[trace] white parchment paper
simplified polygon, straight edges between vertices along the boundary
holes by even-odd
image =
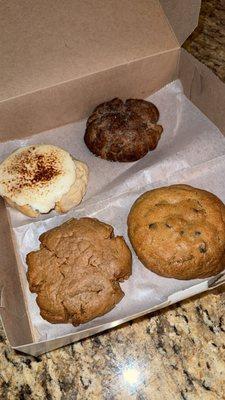
[[[86,324],[76,327],[69,324],[51,324],[41,318],[35,299],[36,295],[30,293],[26,277],[27,266],[25,262],[26,253],[39,248],[39,243],[38,239],[41,233],[60,224],[72,217],[92,216],[114,226],[116,234],[123,235],[127,243],[131,247],[127,234],[127,216],[131,206],[138,196],[145,191],[157,187],[175,183],[186,183],[213,192],[225,202],[225,187],[224,183],[225,163],[225,139],[216,127],[184,96],[181,83],[177,79],[147,99],[156,104],[160,112],[160,122],[164,128],[164,132],[157,148],[142,159],[134,163],[113,163],[97,158],[89,152],[83,141],[86,120],[72,124],[33,136],[25,140],[7,142],[0,146],[0,159],[2,160],[15,149],[21,146],[38,143],[49,143],[61,146],[67,150],[76,158],[84,161],[89,165],[90,175],[88,190],[84,200],[79,206],[65,215],[57,216],[54,211],[35,220],[26,217],[17,211],[7,207],[8,215],[12,229],[15,248],[29,314],[35,335],[37,341],[52,339],[71,333],[79,332],[86,329],[125,318],[148,309],[166,301],[169,296],[177,292],[195,286],[203,280],[182,281],[160,277],[145,268],[138,260],[133,251],[133,270],[132,277],[121,285],[125,295],[122,301],[109,313]]]

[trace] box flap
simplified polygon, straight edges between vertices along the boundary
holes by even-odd
[[[198,24],[199,12],[200,12],[201,0],[160,0],[160,2],[166,15],[173,30],[181,46],[187,38],[192,32]]]
[[[161,53],[153,57],[149,57],[132,62],[78,79],[72,80],[59,85],[41,90],[22,96],[0,102],[0,142],[11,139],[18,139],[36,133],[47,130],[86,118],[97,104],[111,99],[118,96],[124,99],[131,97],[136,97],[145,98],[165,85],[172,80],[176,79],[180,48],[172,51]]]
[[[224,111],[225,95],[225,83],[220,80],[208,67],[199,61],[185,50],[182,47],[179,66],[179,77],[181,80],[184,90],[185,95],[216,125],[225,137],[225,115]]]
[[[24,301],[22,289],[19,278],[14,250],[11,237],[10,229],[8,223],[5,205],[1,197],[0,202],[0,257],[1,261],[0,266],[0,292],[1,297],[0,314],[9,342],[12,346],[18,346],[32,341],[32,335]]]
[[[89,75],[156,54],[167,52],[180,46],[170,26],[158,0],[63,0],[44,0],[40,1],[32,0],[10,0],[0,2],[0,78],[1,82],[0,101],[19,96]]]

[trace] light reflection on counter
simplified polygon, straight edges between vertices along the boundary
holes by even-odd
[[[131,366],[130,367],[126,367],[122,372],[123,378],[125,382],[131,385],[136,385],[139,381],[140,376],[140,372],[138,368]]]
[[[145,378],[145,374],[143,370],[139,364],[135,361],[129,361],[129,362],[125,364],[120,366],[121,381],[120,379],[120,381],[123,386],[125,385],[128,391],[136,391],[139,386],[144,382]]]

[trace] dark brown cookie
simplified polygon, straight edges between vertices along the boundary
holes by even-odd
[[[40,239],[41,245],[40,250],[32,252],[27,255],[28,272],[27,276],[31,292],[37,293],[37,303],[42,317],[52,323],[65,323],[69,322],[75,325],[87,322],[110,311],[124,296],[119,283],[131,276],[131,252],[122,237],[115,237],[111,226],[91,218],[82,218],[78,220],[73,219],[41,235]]]
[[[160,188],[145,193],[137,199],[132,207],[128,217],[128,232],[130,240],[139,259],[147,268],[160,275],[184,280],[198,278],[203,278],[215,275],[225,268],[225,205],[214,195],[206,191],[198,189],[185,185],[174,185],[167,187]]]
[[[113,99],[113,100],[103,103],[96,107],[88,119],[84,139],[87,146],[91,152],[100,157],[112,161],[128,162],[138,160],[148,153],[148,151],[155,149],[161,136],[163,129],[157,122],[159,118],[159,112],[155,105],[149,102],[139,99],[129,99],[124,102],[118,98]]]

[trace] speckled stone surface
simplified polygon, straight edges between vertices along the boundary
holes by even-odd
[[[210,68],[225,82],[225,0],[202,0],[202,4],[198,26],[183,46],[198,59]]]
[[[140,400],[212,400],[225,399],[225,286],[211,292],[132,322],[108,332],[55,351],[37,358],[19,354],[11,350],[0,325],[0,400],[48,399],[61,400],[115,400],[135,399]],[[191,53],[214,70],[221,79],[225,81],[225,0],[203,0],[199,26],[184,45]]]

